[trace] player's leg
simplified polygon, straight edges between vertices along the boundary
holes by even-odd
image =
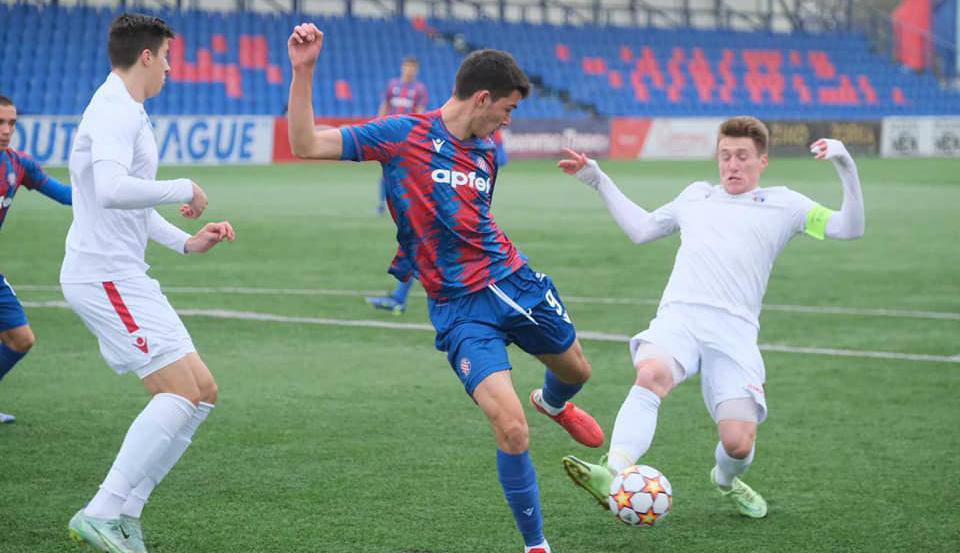
[[[205,367],[197,369],[195,349],[186,330],[154,280],[143,278],[112,283],[63,285],[64,296],[86,325],[99,338],[101,352],[108,363],[117,373],[134,372],[142,379],[154,395],[129,428],[113,464],[96,495],[70,522],[72,538],[96,544],[100,541],[120,551],[143,551],[143,545],[131,537],[130,525],[120,516],[134,489],[147,478],[158,483],[169,469],[171,452],[182,446],[206,414],[196,405],[216,395],[216,387]]]
[[[529,453],[529,431],[521,403],[514,390],[509,371],[505,370],[492,373],[481,381],[473,391],[472,396],[490,422],[497,445],[497,466],[499,478],[503,491],[525,543],[525,552],[539,548],[546,552],[550,550],[545,540],[536,472]]]
[[[611,435],[609,451],[597,465],[572,456],[563,458],[564,468],[574,483],[586,490],[604,509],[608,509],[606,497],[614,474],[633,464],[650,449],[656,429],[661,402],[673,388],[699,370],[699,354],[697,342],[685,327],[683,312],[673,309],[663,309],[651,323],[650,328],[631,339],[630,346],[636,375],[635,380],[618,412]]]
[[[489,288],[490,299],[498,306],[499,318],[498,323],[508,335],[510,340],[526,352],[538,358],[546,367],[543,386],[530,392],[530,400],[536,410],[558,423],[578,442],[589,447],[599,447],[604,441],[603,430],[591,415],[570,401],[582,388],[591,375],[592,369],[576,336],[576,331],[559,294],[550,277],[526,266]]]
[[[152,394],[173,393],[195,400],[196,410],[189,421],[172,440],[170,446],[150,473],[137,484],[128,497],[122,508],[121,513],[125,521],[133,530],[131,534],[137,535],[142,542],[142,532],[139,521],[143,509],[154,489],[180,459],[191,443],[194,434],[214,408],[217,397],[217,386],[213,376],[198,354],[190,353],[172,366],[152,374],[143,379],[144,384]]]
[[[366,302],[374,308],[393,312],[396,316],[405,312],[407,299],[409,292],[415,281],[414,277],[404,281],[399,281],[391,294],[386,296],[374,296],[366,298]]]
[[[589,447],[600,447],[604,440],[603,430],[591,415],[570,401],[591,375],[591,366],[584,356],[579,341],[575,339],[567,350],[558,354],[539,354],[535,356],[546,366],[543,387],[532,391],[530,401],[538,411],[546,415],[562,426],[576,441]]]
[[[12,288],[7,283],[4,277],[0,274],[0,381],[26,355],[35,343],[35,337],[29,325],[24,311]],[[0,423],[14,422],[15,417],[4,413],[0,413]]]
[[[717,425],[719,440],[715,448],[716,464],[711,471],[710,478],[721,494],[733,503],[741,514],[753,518],[763,518],[767,512],[767,505],[762,496],[740,479],[753,462],[758,424],[766,417],[766,404],[763,390],[764,372],[763,361],[756,343],[757,329],[751,325],[727,316],[725,321],[711,321],[711,315],[706,313],[699,318],[703,333],[712,332],[704,349],[703,367],[701,384],[705,403]]]

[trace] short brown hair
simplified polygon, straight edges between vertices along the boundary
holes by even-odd
[[[109,58],[112,66],[121,69],[128,69],[135,64],[143,50],[149,49],[152,53],[157,54],[164,40],[175,36],[171,28],[161,18],[142,14],[136,14],[122,13],[114,19],[109,28],[108,49]]]
[[[0,95],[0,106],[13,106],[14,104],[12,100],[8,97],[1,94]]]
[[[514,58],[507,52],[491,49],[483,49],[471,53],[462,63],[456,75],[454,94],[457,99],[464,100],[469,98],[476,92],[482,90],[489,90],[494,101],[510,95],[515,90],[520,92],[522,97],[526,98],[530,90],[530,81],[517,64]]]
[[[751,116],[737,116],[724,121],[721,125],[719,130],[718,141],[725,137],[737,138],[742,137],[746,137],[752,139],[756,147],[758,155],[763,155],[767,153],[770,136],[769,131],[763,122],[756,118]]]

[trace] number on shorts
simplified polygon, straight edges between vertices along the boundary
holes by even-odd
[[[572,323],[564,307],[554,295],[552,291],[548,289],[545,295],[545,298],[547,302],[556,312],[558,316],[562,317],[565,322],[572,324]]]

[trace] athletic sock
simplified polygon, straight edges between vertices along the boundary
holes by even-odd
[[[155,464],[147,470],[147,475],[130,493],[122,507],[121,514],[136,518],[140,518],[143,509],[154,489],[177,463],[192,442],[192,438],[197,429],[206,419],[215,405],[200,401],[193,415],[171,442],[168,448]]]
[[[4,343],[0,343],[0,380],[12,369],[14,365],[22,359],[28,352],[19,352],[11,348]]]
[[[101,485],[99,491],[86,507],[85,512],[88,516],[104,519],[118,518],[125,502],[136,484],[146,477],[150,468],[155,465],[181,430],[190,420],[196,409],[190,401],[178,395],[169,393],[156,394],[130,426],[114,462],[107,476]]]
[[[612,432],[607,462],[608,467],[618,472],[634,464],[650,447],[655,433],[659,407],[661,403],[659,396],[649,389],[634,385],[629,392],[618,413]]]
[[[733,479],[745,473],[752,463],[755,451],[755,445],[751,450],[747,457],[740,459],[735,458],[728,455],[723,446],[722,442],[718,442],[715,451],[715,457],[717,465],[717,473],[716,471],[717,484],[728,489],[732,484]]]
[[[558,379],[550,369],[545,369],[544,384],[542,390],[542,399],[547,405],[540,405],[553,415],[557,415],[565,406],[566,402],[572,398],[583,387],[583,383],[573,384],[567,384]],[[554,412],[547,408],[552,407]]]
[[[523,536],[525,545],[532,546],[544,542],[543,526],[536,472],[528,451],[513,456],[498,449],[497,454],[497,464],[499,479],[507,501],[513,513],[518,528]]]
[[[406,281],[399,281],[394,291],[390,296],[399,303],[406,303],[409,292],[415,280],[414,278],[411,278]]]

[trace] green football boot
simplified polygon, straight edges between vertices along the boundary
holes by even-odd
[[[608,498],[610,486],[614,478],[614,472],[605,465],[606,456],[602,457],[600,465],[586,462],[574,456],[570,455],[563,458],[562,463],[567,474],[574,483],[588,492],[601,506],[605,510],[609,510]]]
[[[767,513],[767,504],[763,497],[735,476],[732,480],[732,486],[728,488],[721,487],[717,482],[716,474],[718,469],[715,465],[711,471],[710,475],[711,481],[717,488],[722,497],[726,497],[735,504],[739,512],[743,515],[752,518],[764,518]]]
[[[148,553],[145,545],[141,523],[139,518],[136,518],[125,515],[121,515],[120,521],[128,536],[126,542],[130,549],[136,553]]]
[[[79,543],[86,543],[101,551],[109,553],[136,553],[126,544],[129,534],[123,527],[120,519],[101,519],[88,516],[81,509],[71,519],[68,526],[69,533],[72,540]]]

